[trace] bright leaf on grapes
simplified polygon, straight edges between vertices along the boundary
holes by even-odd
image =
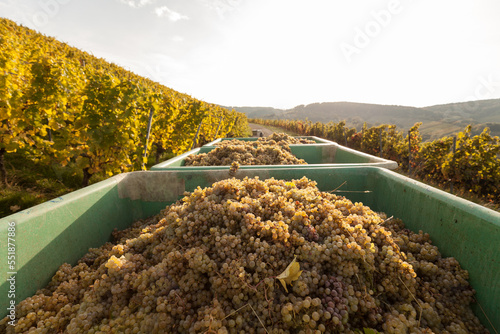
[[[284,271],[279,275],[275,278],[279,279],[286,291],[287,293],[288,291],[286,285],[286,284],[290,284],[291,286],[292,281],[294,281],[298,279],[302,272],[302,270],[300,270],[300,265],[296,260],[296,255],[294,259],[291,263],[290,263]]]

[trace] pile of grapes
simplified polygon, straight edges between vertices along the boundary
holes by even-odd
[[[258,138],[259,143],[260,142],[265,142],[269,143],[274,141],[277,145],[303,144],[314,144],[317,142],[305,138],[295,137],[290,136],[284,133],[274,133],[267,137]],[[218,144],[223,143],[222,141]]]
[[[185,166],[226,166],[230,165],[234,162],[243,165],[277,165],[308,164],[302,159],[296,158],[290,151],[289,144],[307,144],[316,142],[307,139],[295,138],[282,133],[278,134],[275,133],[268,137],[260,138],[256,141],[246,141],[234,140],[222,141],[216,144],[216,148],[208,153],[194,154],[185,158]]]
[[[358,333],[366,328],[372,333],[488,333],[471,311],[470,305],[474,300],[474,291],[467,281],[468,275],[454,258],[443,258],[427,234],[410,232],[398,219],[388,219],[367,207],[331,193],[319,191],[315,182],[305,178],[289,181],[270,179],[246,178],[242,180],[232,178],[217,182],[207,188],[198,188],[154,217],[134,224],[130,229],[114,233],[115,242],[89,251],[76,266],[62,265],[47,287],[17,306],[15,332],[48,333],[70,332],[77,333],[117,332],[122,333]],[[5,332],[8,318],[0,321],[0,332]]]

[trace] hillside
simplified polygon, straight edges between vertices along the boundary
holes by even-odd
[[[257,118],[271,118],[282,117],[279,115],[283,115],[285,111],[281,109],[278,109],[270,107],[238,107],[238,111],[246,114],[247,115],[253,115],[250,117]],[[226,107],[224,108],[228,108],[230,107]]]
[[[348,126],[360,129],[365,121],[369,127],[384,124],[393,124],[403,130],[407,130],[418,121],[423,123],[420,129],[424,140],[432,140],[457,133],[469,124],[473,124],[473,134],[479,134],[487,125],[493,135],[500,136],[500,99],[438,105],[421,108],[403,106],[368,104],[364,103],[338,102],[315,103],[307,105],[300,105],[286,110],[267,107],[232,107],[237,111],[245,113],[250,118],[277,119],[307,119],[314,122],[337,122],[345,120]]]
[[[474,122],[475,121],[483,123],[489,122],[496,123],[500,123],[500,99],[493,99],[489,100],[474,101],[461,103],[455,103],[425,107],[424,109],[439,113],[448,119],[456,121],[458,120],[462,120]]]
[[[0,216],[23,209],[116,174],[145,169],[162,159],[184,153],[192,148],[221,137],[246,136],[249,132],[246,115],[199,100],[129,71],[117,65],[27,28],[7,19],[0,18]]]

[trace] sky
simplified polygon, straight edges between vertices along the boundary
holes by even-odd
[[[119,65],[131,71],[201,100],[226,106],[266,106],[286,109],[303,104],[344,101],[421,107],[448,103],[500,98],[500,1],[495,0],[196,0],[0,0],[0,16],[4,17]]]

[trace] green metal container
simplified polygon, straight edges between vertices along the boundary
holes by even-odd
[[[237,140],[244,141],[256,141],[261,137],[238,137],[234,138],[220,138],[213,141],[204,145],[205,146],[213,146],[217,143],[223,141]],[[293,138],[302,139],[307,139],[315,142],[316,143],[332,143],[334,142],[319,137],[313,136],[293,136]],[[304,145],[312,145],[310,144],[301,144]]]
[[[387,168],[392,170],[398,167],[397,162],[377,157],[345,147],[333,142],[328,143],[306,144],[296,144],[290,145],[291,153],[300,159],[304,159],[308,164],[307,166],[312,168],[317,167],[351,167],[361,165],[380,167]],[[197,154],[208,153],[217,147],[210,145],[206,145],[199,148],[194,149],[183,154],[153,166],[150,170],[216,170],[220,169],[224,170],[228,170],[231,166],[185,166],[185,158],[192,154]],[[261,165],[243,166],[242,164],[241,169],[264,169],[303,168],[305,165]]]
[[[198,186],[209,186],[214,182],[228,177],[228,170],[195,171],[191,170],[137,172],[122,174],[13,215],[0,219],[0,236],[1,240],[0,257],[0,317],[7,315],[9,283],[8,272],[16,271],[15,284],[16,303],[33,294],[48,283],[60,265],[66,262],[73,264],[92,247],[97,247],[108,241],[114,228],[124,229],[136,220],[156,214],[163,208],[181,197],[184,191],[192,191]],[[290,169],[239,169],[235,177],[258,176],[262,179],[271,177],[290,180],[305,176],[316,181],[321,190],[328,191],[339,188],[338,193],[356,202],[361,202],[375,210],[402,219],[408,228],[414,231],[421,230],[430,234],[434,244],[438,246],[443,256],[453,256],[469,271],[471,284],[477,292],[476,297],[484,312],[475,305],[476,316],[491,330],[500,326],[500,213],[496,212],[436,189],[383,168],[360,166],[345,168],[302,167]],[[6,245],[9,223],[15,226],[15,241],[16,267],[11,269],[7,265],[7,249]]]

